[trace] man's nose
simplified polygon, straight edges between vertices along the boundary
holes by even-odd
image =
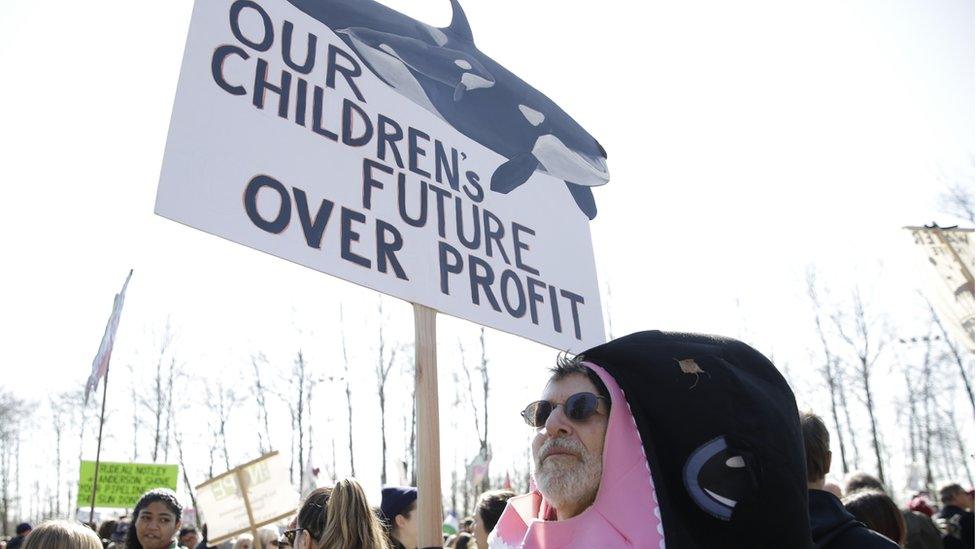
[[[553,436],[569,434],[572,430],[572,424],[564,412],[564,406],[556,406],[547,419],[544,426],[545,431],[548,435]]]

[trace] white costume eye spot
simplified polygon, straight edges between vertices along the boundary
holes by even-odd
[[[723,504],[729,507],[734,507],[737,503],[736,501],[722,496],[711,491],[707,489],[703,489],[707,494]]]
[[[745,463],[743,457],[739,456],[734,456],[725,461],[726,466],[732,468],[741,468],[745,467]]]
[[[545,119],[544,114],[529,107],[520,104],[518,107],[523,115],[532,126],[537,126],[542,123]]]
[[[453,62],[460,68],[464,70],[470,70],[472,69],[472,65],[467,61],[462,59],[458,59]]]

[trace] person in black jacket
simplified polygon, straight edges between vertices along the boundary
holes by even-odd
[[[944,525],[945,532],[943,542],[946,549],[974,549],[974,513],[965,509],[972,506],[972,501],[968,493],[958,484],[950,484],[940,488],[939,493],[943,507],[939,513],[939,517]]]
[[[845,509],[837,497],[823,489],[826,476],[830,468],[831,458],[829,434],[821,418],[812,413],[806,412],[800,415],[806,458],[810,521],[812,536],[817,549],[899,549],[898,544],[882,535],[869,529]]]

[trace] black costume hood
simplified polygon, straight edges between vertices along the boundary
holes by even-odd
[[[661,511],[666,544],[669,548],[717,548],[732,547],[805,549],[812,546],[808,512],[805,460],[799,417],[793,393],[773,364],[750,346],[733,339],[704,335],[650,331],[631,334],[583,352],[583,359],[603,367],[615,379],[624,392],[641,436]]]

